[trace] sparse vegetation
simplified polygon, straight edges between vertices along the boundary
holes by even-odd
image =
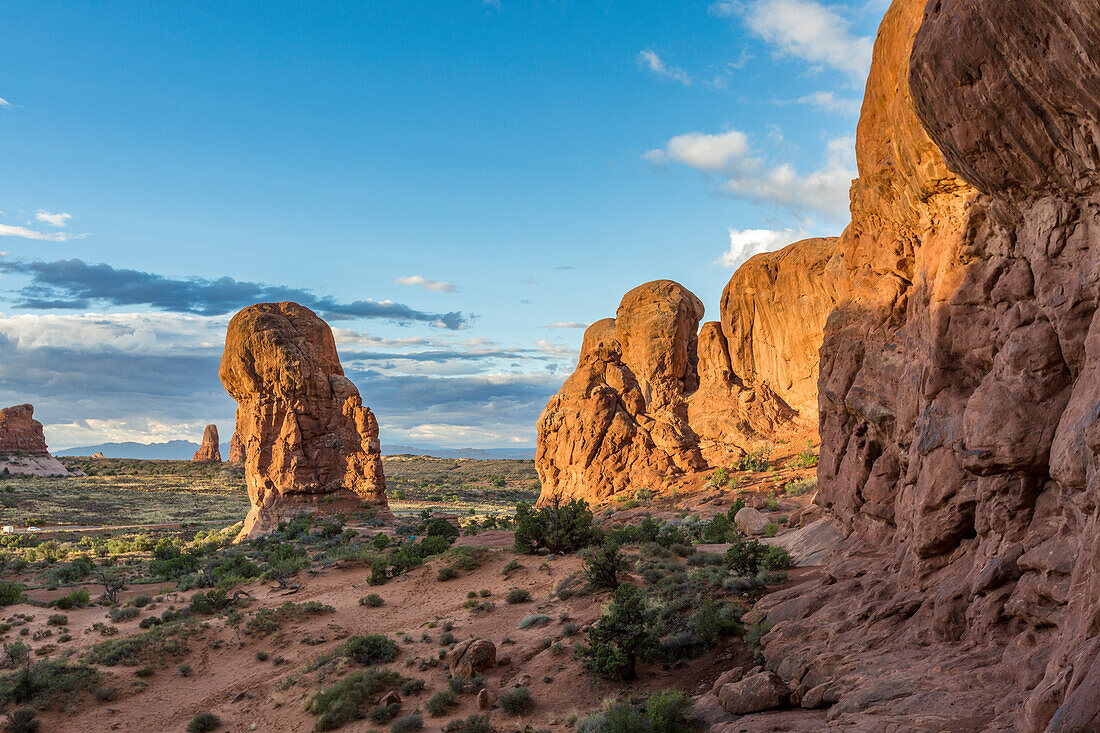
[[[510,714],[516,716],[520,716],[525,714],[529,711],[533,704],[532,696],[528,687],[521,686],[514,689],[501,693],[498,699],[501,709]]]
[[[511,588],[504,598],[507,604],[515,604],[529,602],[531,599],[530,593],[526,589],[516,588]]]
[[[398,650],[396,643],[392,639],[380,634],[372,634],[365,636],[353,636],[344,644],[344,652],[347,657],[362,665],[367,666],[389,663],[397,656]]]
[[[318,731],[334,730],[353,720],[364,718],[369,708],[376,703],[381,694],[389,690],[395,689],[401,684],[402,678],[398,673],[377,669],[354,671],[338,682],[322,690],[311,697],[306,705],[306,711],[318,716],[314,729]]]
[[[216,715],[209,712],[203,712],[195,715],[188,724],[187,729],[187,733],[207,733],[215,730],[221,726],[221,719]]]

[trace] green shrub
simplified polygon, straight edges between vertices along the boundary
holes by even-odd
[[[334,730],[353,720],[363,718],[368,708],[381,693],[397,687],[402,680],[398,673],[377,669],[354,671],[343,679],[313,695],[306,704],[306,711],[319,716],[314,728],[318,731]]]
[[[397,655],[398,651],[396,643],[385,635],[377,634],[373,634],[365,636],[353,636],[344,644],[345,656],[365,666],[369,666],[391,662]]]
[[[734,471],[746,471],[757,472],[768,471],[770,464],[771,446],[763,446],[757,450],[745,453],[737,462],[734,466]]]
[[[400,694],[405,697],[421,692],[425,686],[424,680],[417,678],[405,680],[401,685],[400,690]]]
[[[94,668],[82,665],[72,665],[62,660],[43,660],[25,666],[10,674],[0,677],[0,706],[15,704],[29,705],[38,709],[47,709],[55,705],[63,709],[77,699],[81,691],[90,689],[99,682],[100,675]]]
[[[23,592],[23,587],[19,584],[7,581],[0,581],[0,606],[7,606],[18,602]]]
[[[816,491],[818,483],[816,476],[799,480],[788,482],[784,488],[785,493],[789,496],[799,496]]]
[[[214,730],[221,726],[221,721],[219,717],[210,712],[203,712],[195,715],[188,724],[187,729],[187,733],[206,733]]]
[[[136,666],[146,663],[157,663],[168,657],[177,656],[185,652],[187,648],[181,636],[179,627],[171,628],[164,625],[140,634],[120,639],[113,639],[101,642],[93,646],[86,654],[86,658],[89,663],[107,666],[125,665]]]
[[[493,730],[487,717],[478,715],[472,715],[465,719],[458,719],[448,722],[442,729],[444,733],[492,733]]]
[[[545,614],[533,614],[521,620],[518,625],[519,629],[524,630],[533,627],[537,627],[544,626],[550,622],[551,618]]]
[[[53,614],[48,617],[46,623],[50,626],[67,626],[69,622],[68,616],[61,614]]]
[[[513,558],[503,567],[501,573],[507,577],[511,573],[523,567],[517,560]]]
[[[517,551],[531,554],[543,547],[553,553],[572,552],[596,542],[600,536],[600,532],[594,525],[594,518],[587,502],[575,499],[565,504],[556,501],[537,510],[524,502],[518,503],[515,515],[515,546]]]
[[[587,636],[588,644],[580,647],[578,651],[585,665],[595,673],[601,676],[631,681],[636,678],[636,661],[653,650],[657,644],[657,637],[654,631],[656,624],[652,613],[648,610],[644,594],[632,584],[622,584],[616,589],[611,606],[591,627]]]
[[[459,577],[459,573],[455,568],[448,566],[440,567],[437,573],[437,581],[444,582]]]
[[[109,609],[108,616],[112,622],[120,622],[132,619],[140,615],[140,609],[135,607],[130,607],[116,606]]]
[[[506,603],[513,604],[528,602],[532,599],[528,590],[517,588],[513,588],[506,594],[505,599]]]
[[[372,707],[367,713],[367,717],[377,724],[381,725],[394,719],[400,711],[401,705],[396,702],[388,705],[379,704]]]
[[[734,526],[727,514],[717,514],[706,525],[703,530],[702,538],[705,543],[714,544],[726,543],[730,538],[734,531]]]
[[[55,605],[58,609],[65,610],[69,610],[75,607],[82,608],[88,606],[91,601],[89,592],[85,589],[78,589],[56,600]]]
[[[498,699],[501,709],[510,714],[516,716],[520,716],[526,713],[531,707],[533,702],[529,688],[525,687],[517,687],[516,689],[501,693]]]
[[[390,729],[391,733],[409,733],[412,731],[418,731],[423,729],[423,719],[419,714],[414,713],[395,720]]]
[[[428,537],[443,537],[452,543],[459,535],[459,529],[446,519],[441,518],[437,518],[430,521],[427,525],[425,533]]]
[[[359,599],[359,605],[369,607],[379,607],[384,604],[384,600],[379,594],[372,593],[365,597]]]
[[[440,717],[453,707],[457,706],[459,703],[456,693],[449,689],[444,689],[431,697],[425,705],[426,710],[434,717]]]
[[[32,708],[21,708],[13,711],[7,715],[7,719],[4,725],[4,730],[9,733],[36,733],[39,729],[39,722],[36,716],[36,711]]]
[[[691,698],[683,691],[670,689],[658,691],[651,694],[645,704],[645,714],[650,727],[653,733],[689,733],[693,730],[687,722],[692,708]]]
[[[618,572],[625,570],[626,562],[622,556],[618,545],[612,542],[606,542],[591,552],[585,562],[584,571],[591,589],[614,589],[619,585]]]
[[[764,532],[765,536],[770,538],[775,537],[778,533],[779,528],[777,524],[773,522],[768,522],[764,528]]]
[[[814,452],[812,442],[807,440],[806,447],[788,462],[788,466],[794,468],[809,468],[818,466],[819,456]]]

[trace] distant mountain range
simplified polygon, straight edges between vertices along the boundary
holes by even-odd
[[[175,440],[170,442],[145,444],[133,442],[109,443],[71,448],[52,452],[56,456],[89,456],[100,451],[107,458],[190,460],[200,444],[182,440]],[[498,449],[478,449],[472,448],[450,449],[431,446],[383,445],[383,455],[419,455],[443,458],[496,459],[534,459],[535,449],[502,448]],[[220,449],[223,457],[228,456],[229,443],[222,443]]]

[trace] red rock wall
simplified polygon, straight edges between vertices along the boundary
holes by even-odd
[[[43,432],[43,427],[41,423],[33,419],[33,407],[30,403],[16,406],[0,409],[0,453],[16,453],[25,454],[48,455],[48,451]]]
[[[194,454],[192,460],[198,462],[221,462],[221,458],[218,431],[216,425],[211,424],[206,426],[200,447]]]
[[[794,687],[827,680],[840,698],[829,719],[862,730],[901,721],[926,729],[1100,730],[1100,424],[1100,324],[1096,317],[1100,281],[1100,6],[1092,0],[931,0],[897,0],[882,23],[858,132],[859,179],[852,188],[852,222],[839,243],[836,307],[825,328],[819,392],[822,445],[818,498],[852,533],[847,549],[860,552],[830,568],[831,586],[803,592],[815,602],[786,617],[764,641],[767,658]],[[893,687],[890,696],[875,698],[876,685]]]

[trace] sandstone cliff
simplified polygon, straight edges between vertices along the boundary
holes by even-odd
[[[768,664],[810,707],[834,701],[827,721],[843,729],[1100,731],[1100,318],[1100,6],[1091,0],[933,0],[895,0],[880,29],[858,133],[859,180],[852,186],[852,217],[833,263],[837,303],[825,327],[819,387],[821,446],[818,499],[851,535],[823,580],[769,597],[760,604],[775,626],[763,641]],[[718,730],[752,730],[743,720]]]
[[[216,425],[212,424],[206,426],[200,447],[194,454],[192,460],[196,462],[221,462],[218,431]]]
[[[252,504],[241,537],[270,530],[278,522],[302,511],[332,513],[353,511],[365,500],[385,511],[387,506],[377,423],[369,408],[363,406],[356,386],[344,376],[330,328],[309,309],[294,303],[266,303],[249,306],[234,316],[229,325],[219,376],[227,391],[238,401],[236,433],[246,447],[245,479]]]
[[[238,433],[235,429],[230,442],[229,453],[227,460],[231,463],[244,463],[246,459],[244,445]]]
[[[814,434],[816,415],[817,350],[832,297],[825,268],[834,251],[836,239],[813,239],[751,258],[733,275],[722,296],[721,321],[699,325],[705,309],[697,297],[679,284],[663,279],[639,286],[623,297],[615,318],[595,322],[585,333],[577,368],[539,416],[536,463],[543,488],[540,503],[577,497],[598,503],[637,489],[661,490],[666,479],[730,463],[764,442],[797,441]]]
[[[48,452],[41,422],[33,419],[33,407],[30,403],[0,409],[0,471],[6,469],[8,473],[18,475],[65,476],[71,475],[63,465]]]

